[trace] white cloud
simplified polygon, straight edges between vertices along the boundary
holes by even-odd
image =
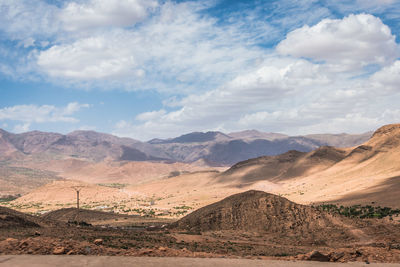
[[[0,109],[0,120],[5,120],[20,121],[25,123],[16,127],[21,130],[25,128],[29,128],[31,123],[62,122],[75,123],[80,121],[71,115],[77,112],[83,108],[87,108],[90,106],[87,104],[80,104],[75,102],[71,102],[65,107],[56,107],[52,105],[44,105],[40,106],[34,105],[18,105],[9,107],[5,107]]]
[[[90,38],[79,40],[71,45],[54,46],[47,50],[40,53],[37,60],[38,65],[51,76],[82,80],[93,80],[114,77],[118,78],[136,73],[140,70],[134,70],[135,64],[135,59],[130,50],[126,47],[127,43],[123,35],[119,35],[111,41],[104,36]]]
[[[16,133],[21,133],[29,131],[29,129],[31,125],[31,123],[27,122],[28,123],[20,124],[15,125],[15,126],[13,130]]]
[[[166,111],[162,109],[158,111],[146,112],[142,113],[138,115],[137,115],[135,119],[141,121],[146,121],[158,118],[166,113]]]
[[[55,45],[48,49],[39,52],[37,59],[38,67],[44,72],[63,84],[68,83],[85,82],[103,87],[110,86],[132,90],[155,89],[159,91],[179,91],[215,87],[233,77],[237,74],[251,67],[264,56],[259,48],[247,45],[247,37],[240,34],[234,26],[219,26],[215,19],[200,14],[198,10],[204,7],[201,3],[176,3],[166,2],[144,23],[132,29],[110,29],[106,31],[93,33],[90,37],[83,37],[71,42]]]
[[[381,94],[386,94],[396,92],[400,92],[400,61],[398,60],[393,63],[393,64],[382,69],[371,76],[370,80],[373,85],[377,88],[377,92]]]
[[[297,57],[304,57],[319,61],[323,61],[338,65],[345,71],[349,68],[352,69],[359,69],[370,64],[388,65],[394,61],[399,55],[399,48],[395,41],[395,36],[392,35],[389,27],[382,23],[380,19],[372,15],[366,14],[361,14],[357,15],[350,15],[342,19],[325,19],[311,27],[306,25],[289,33],[286,38],[278,44],[277,51],[284,55],[291,55]]]
[[[0,0],[0,30],[9,34],[12,39],[17,39],[26,42],[34,37],[41,38],[58,36],[62,40],[69,39],[68,32],[83,33],[87,34],[92,30],[104,27],[120,27],[131,26],[141,21],[146,18],[151,10],[157,7],[158,4],[156,0],[98,0],[76,1],[65,1],[64,6],[60,7],[45,2],[47,1],[34,1],[24,0],[16,1]]]
[[[369,131],[374,130],[384,125],[392,123],[398,123],[400,120],[400,109],[383,109],[382,108],[383,112],[379,114],[368,114],[368,112],[350,113],[327,120],[321,120],[316,123],[302,126],[298,128],[298,133],[302,134],[313,133],[339,133],[343,132],[350,133],[360,133]]]
[[[44,1],[37,1],[33,2],[28,0],[12,1],[4,0],[0,0],[0,30],[6,33],[8,33],[11,39],[24,40],[24,41],[29,40],[34,36],[39,37],[37,38],[51,36],[57,32],[59,28],[59,23],[57,19],[58,8],[56,6],[48,4]]]
[[[77,112],[81,109],[84,108],[88,108],[91,106],[88,104],[81,104],[77,102],[70,102],[72,103],[68,103],[68,104],[63,110],[62,114],[65,115],[72,115],[72,114]]]
[[[61,20],[64,24],[65,29],[69,31],[80,31],[92,28],[112,26],[130,26],[146,18],[148,14],[148,10],[156,7],[158,2],[151,0],[89,0],[89,1],[82,3],[73,2],[67,3],[60,13]]]
[[[142,113],[135,118],[143,124],[133,124],[124,120],[116,125],[115,134],[126,135],[141,139],[147,139],[153,136],[172,137],[183,132],[216,129],[236,130],[244,125],[244,119],[240,119],[243,114],[261,113],[257,114],[269,114],[265,110],[277,109],[287,101],[294,97],[300,98],[310,96],[309,100],[316,97],[315,92],[322,88],[329,89],[334,83],[333,79],[322,73],[319,66],[302,59],[275,57],[268,60],[258,69],[245,75],[241,75],[217,89],[200,94],[192,94],[179,101],[175,100],[175,106],[180,107],[176,110],[168,113],[164,110]],[[255,128],[260,128],[258,123]]]

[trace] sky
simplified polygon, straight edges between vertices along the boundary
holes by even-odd
[[[0,0],[0,128],[16,133],[35,130],[67,133],[76,130],[94,130],[145,141],[154,138],[168,138],[195,131],[221,131],[226,133],[250,129],[294,135],[317,133],[360,133],[373,130],[385,124],[400,123],[400,0],[357,0],[353,1],[315,0],[278,0],[274,1],[246,0],[203,0],[199,1],[167,0]]]

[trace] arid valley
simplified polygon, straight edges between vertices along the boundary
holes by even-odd
[[[255,258],[260,259],[384,262],[400,262],[400,210],[398,178],[400,174],[400,124],[385,125],[372,133],[351,136],[341,135],[340,140],[349,142],[350,147],[327,146],[339,138],[334,135],[299,137],[276,136],[272,134],[245,132],[234,137],[220,133],[196,133],[170,140],[144,143],[93,132],[77,132],[65,136],[53,133],[31,132],[17,135],[2,131],[0,139],[2,160],[0,181],[2,190],[0,217],[1,231],[0,249],[2,253],[25,254],[112,255]],[[225,150],[232,151],[237,142],[250,146],[254,142],[265,142],[266,146],[286,142],[289,150],[281,154],[248,159],[229,166],[229,157],[219,158],[211,152],[218,146],[220,155],[229,155]],[[180,157],[184,157],[187,147],[191,147],[192,159],[178,161],[172,158],[178,150]],[[77,194],[78,190],[80,209],[76,210]],[[300,145],[304,152],[289,148]],[[245,154],[246,145],[239,149]],[[192,156],[197,148],[199,156]]]

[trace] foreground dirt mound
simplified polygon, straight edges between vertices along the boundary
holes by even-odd
[[[2,207],[0,207],[0,228],[17,228],[22,227],[26,228],[31,227],[40,227],[39,223],[37,218],[8,208]]]
[[[45,219],[52,220],[56,220],[65,222],[72,221],[79,219],[79,221],[84,221],[88,223],[92,223],[102,221],[109,220],[113,220],[121,218],[138,217],[138,216],[118,214],[114,213],[100,211],[80,209],[78,214],[78,210],[75,208],[65,208],[61,209],[47,213],[42,216]]]
[[[318,211],[311,207],[297,204],[282,197],[260,191],[251,190],[246,192],[233,195],[218,202],[202,208],[191,213],[175,223],[171,226],[195,232],[230,230],[239,231],[255,232],[277,237],[282,238],[310,240],[315,243],[324,243],[332,241],[348,240],[356,238],[349,229],[352,229],[351,222],[349,219]]]

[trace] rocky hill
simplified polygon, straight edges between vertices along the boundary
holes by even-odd
[[[348,228],[352,221],[340,216],[334,217],[330,214],[319,211],[309,206],[300,205],[290,201],[282,197],[260,191],[251,190],[246,192],[233,195],[213,204],[201,208],[193,212],[176,222],[173,226],[178,228],[196,232],[217,231],[233,231],[256,232],[265,235],[287,239],[296,238],[298,242],[306,242],[311,239],[315,242],[320,242],[327,243],[342,240],[349,240],[355,238]]]
[[[34,228],[54,226],[62,225],[62,223],[44,218],[37,217],[8,208],[0,206],[0,229],[10,229],[14,230],[20,228]]]
[[[0,207],[0,228],[12,228],[12,229],[20,227],[41,227],[35,221],[35,217],[27,215],[23,213],[7,208],[3,207]]]

